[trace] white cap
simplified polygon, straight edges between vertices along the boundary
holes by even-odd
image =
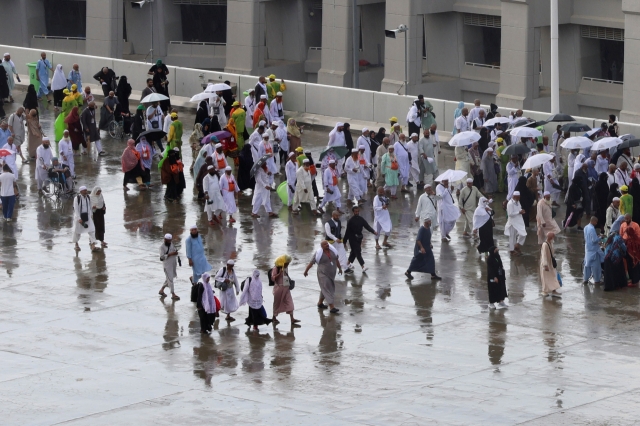
[[[615,197],[611,200],[614,201],[620,201],[620,198],[619,197]]]
[[[493,152],[494,151],[492,147],[489,147],[485,150],[488,151]]]
[[[398,123],[396,123],[392,126],[395,128],[396,127],[400,127],[400,124]]]
[[[363,144],[359,145],[358,149],[366,149],[365,145],[361,145]]]
[[[235,265],[235,264],[234,260],[230,259],[225,263],[228,265]]]
[[[351,152],[353,153],[357,153],[360,151],[356,148],[353,148]]]
[[[556,153],[555,152],[551,152],[550,155],[555,158],[556,157]]]
[[[219,143],[215,144],[215,146],[216,150],[217,148],[221,148],[222,146],[222,144],[220,143]]]
[[[87,187],[85,186],[80,186],[79,191],[87,190]]]
[[[231,166],[227,166],[226,168],[225,166],[225,171],[232,171],[232,170]]]
[[[264,93],[263,96],[262,94],[260,98],[263,99],[267,99],[267,97]]]
[[[46,141],[50,141],[48,137],[44,136],[43,138],[42,136],[42,140],[43,142]]]
[[[164,235],[164,239],[168,240],[172,240],[172,235],[168,233]]]
[[[263,126],[267,123],[263,120],[262,119],[259,123],[258,122],[259,126]]]
[[[469,178],[465,181],[468,183],[473,183],[473,179],[471,178]]]
[[[520,196],[520,192],[518,191],[514,191],[512,195],[515,196]]]
[[[335,160],[331,159],[329,162],[329,164],[335,164]]]
[[[293,157],[296,155],[294,154],[296,153],[292,152],[290,153],[289,153],[288,157]]]
[[[362,129],[362,133],[368,132],[369,130],[369,129],[365,127],[365,128]]]
[[[248,93],[255,92],[255,88],[250,88],[248,91]]]
[[[3,57],[4,56],[10,56],[10,54],[8,53],[4,53]]]
[[[423,187],[428,188],[426,187],[430,188],[433,186],[431,184],[427,184]]]
[[[181,150],[177,147],[175,147],[174,146],[173,151],[179,151]]]
[[[210,170],[215,169],[213,165],[209,165],[207,168],[207,170]]]
[[[634,169],[640,169],[640,163],[636,163],[635,165],[634,163]]]
[[[550,192],[548,191],[544,191],[543,196],[545,196],[545,197],[550,195]]]
[[[190,230],[197,229],[198,229],[197,225],[195,224],[194,224],[189,228]]]
[[[283,96],[282,92],[278,92],[277,91],[276,96],[281,97]]]
[[[304,158],[302,162],[305,163],[309,163],[310,162],[309,159]]]
[[[415,137],[419,137],[417,133],[412,133],[410,137],[411,138]]]
[[[263,139],[268,139],[269,137],[270,136],[266,133],[265,132],[262,136]]]

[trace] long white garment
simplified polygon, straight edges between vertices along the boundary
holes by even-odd
[[[225,127],[227,123],[227,119],[225,114],[224,107],[226,104],[225,100],[215,95],[209,101],[209,117],[217,116],[221,128]]]
[[[419,156],[418,143],[412,140],[408,140],[410,141],[406,144],[407,150],[411,155],[410,168],[409,174],[411,178],[415,183],[421,181],[420,176]]]
[[[67,86],[67,80],[61,64],[58,64],[54,72],[53,77],[51,81],[51,89],[56,90],[65,89]]]
[[[575,158],[573,165],[573,169],[572,178],[572,180],[575,176],[576,171],[580,169],[582,166],[582,162],[586,161],[586,157],[582,154],[578,154]]]
[[[283,119],[284,121],[284,115],[283,104],[281,101],[279,104],[275,98],[271,102],[269,110],[271,117],[273,121],[278,120],[282,121]]]
[[[354,160],[351,156],[347,158],[345,166],[345,170],[347,173],[347,177],[349,188],[347,199],[354,200],[358,201],[363,195],[361,183],[362,183],[362,169],[360,165],[359,160]]]
[[[517,184],[518,180],[521,175],[521,171],[520,166],[515,164],[511,160],[506,166],[508,189],[508,193],[506,199],[510,200]]]
[[[455,205],[453,196],[448,188],[446,188],[442,185],[438,185],[436,188],[436,193],[439,197],[438,210],[438,221],[440,228],[440,232],[443,237],[448,235],[455,225],[456,220],[460,217],[460,213],[459,208]]]
[[[329,167],[324,171],[323,176],[323,184],[325,191],[321,207],[325,205],[329,202],[335,202],[336,207],[340,207],[340,201],[341,195],[337,184],[338,176],[338,170],[334,170]],[[332,191],[334,193],[329,193],[328,190]]]
[[[239,307],[239,304],[235,294],[239,293],[240,288],[237,277],[234,271],[229,274],[226,267],[222,267],[215,276],[215,281],[225,281],[225,279],[231,280],[231,285],[224,291],[220,290],[220,298],[221,311],[228,314],[237,311]]]
[[[454,121],[454,125],[457,130],[457,132],[462,132],[470,130],[468,118],[461,115]]]
[[[227,214],[232,214],[237,211],[237,207],[235,199],[235,193],[239,192],[239,188],[232,174],[228,176],[225,173],[220,179],[220,187],[225,205]],[[233,183],[234,189],[230,191],[230,183]]]
[[[359,150],[361,146],[364,146],[365,151],[364,154],[365,158],[367,161],[367,163],[371,163],[372,159],[371,154],[371,142],[369,137],[364,135],[361,135],[357,140],[357,147]]]
[[[41,144],[36,151],[36,169],[35,173],[38,187],[38,189],[42,189],[42,185],[48,178],[48,170],[51,166],[51,162],[53,157],[52,148],[50,147],[46,149]]]
[[[360,187],[362,194],[363,199],[367,192],[367,186],[370,175],[371,166],[367,157],[366,152],[363,154],[358,154],[358,162],[360,166]]]
[[[455,160],[455,170],[460,170],[464,171],[469,175],[470,168],[470,164],[469,155],[465,146],[459,146],[454,148]],[[466,180],[465,176],[462,180]],[[450,183],[455,184],[455,181]]]
[[[245,281],[245,284],[242,292],[240,296],[239,305],[242,306],[246,304],[253,309],[260,309],[263,305],[263,294],[262,296],[263,285],[260,279],[260,271],[254,269],[253,275]]]
[[[159,248],[160,259],[163,263],[163,267],[165,274],[166,279],[163,288],[165,286],[169,286],[172,293],[175,293],[173,280],[177,277],[177,262],[178,256],[168,256],[169,253],[178,252],[172,242],[168,247],[163,242]]]
[[[16,145],[7,143],[2,148],[10,152],[10,155],[5,156],[3,159],[0,159],[0,165],[2,164],[1,161],[4,160],[4,164],[7,164],[11,169],[13,174],[18,178],[18,171],[16,161],[18,149]]]
[[[172,121],[170,114],[167,114],[164,118],[163,128],[162,130],[168,135],[169,133]]]
[[[82,194],[78,194],[74,199],[74,209],[73,232],[76,235],[87,233],[95,233],[95,226],[93,221],[91,205],[91,201],[89,195],[83,196]],[[81,213],[88,213],[88,227],[86,228],[78,222],[81,218]],[[95,235],[94,240],[95,242]]]
[[[337,240],[338,238],[331,233],[331,227],[328,221],[324,226],[327,238],[333,241],[330,245],[334,247],[337,254],[338,260],[342,268],[344,269],[348,266],[348,261],[345,248],[343,242],[338,242]]]
[[[210,155],[212,157],[213,163],[214,168],[216,169],[218,173],[223,173],[227,166],[229,166],[228,162],[224,153],[218,153],[218,152],[214,150]]]
[[[486,197],[481,197],[479,200],[478,205],[473,214],[473,224],[472,228],[474,232],[484,225],[491,219],[490,213],[486,210],[489,208],[489,203]]]
[[[417,107],[414,103],[409,110],[406,118],[406,122],[408,123],[412,123],[419,127],[421,127],[421,120],[419,112]]]
[[[204,211],[207,215],[209,221],[213,220],[213,215],[221,211],[226,211],[226,205],[222,196],[218,176],[214,174],[214,175],[207,174],[203,180],[203,190],[209,198],[205,201]]]
[[[257,168],[255,175],[256,185],[253,193],[252,206],[253,206],[252,213],[257,214],[261,206],[264,206],[267,213],[271,213],[270,190],[265,188],[271,185],[271,180],[267,173],[261,168]]]
[[[58,149],[61,163],[68,166],[70,170],[71,176],[75,176],[75,165],[72,144],[70,139],[62,137],[58,144]]]
[[[560,194],[561,190],[553,187],[553,184],[559,186],[559,182],[557,178],[557,174],[555,164],[551,162],[548,162],[543,165],[544,181],[544,190],[550,192],[552,200],[557,202]]]
[[[261,157],[259,155],[259,147],[261,143],[262,145],[262,135],[258,132],[257,128],[250,136],[248,142],[250,144],[253,161],[254,163],[258,161]]]
[[[254,97],[248,96],[244,99],[244,105],[246,109],[245,128],[252,129],[253,127],[253,117],[256,105],[256,102]]]
[[[376,195],[373,201],[374,217],[374,229],[378,230],[378,224],[381,230],[388,234],[392,228],[392,224],[389,211],[382,207],[386,204],[381,200],[379,195]]]
[[[344,134],[344,131],[338,131],[338,127],[343,125],[343,123],[337,123],[333,130],[330,132],[328,146],[338,146],[342,147],[346,146],[346,142]]]
[[[623,185],[627,185],[627,187],[630,183],[630,175],[626,172],[621,169],[617,168],[614,174],[614,182],[618,184],[618,188],[622,187]]]
[[[507,222],[505,226],[504,233],[507,236],[514,234],[514,233],[522,237],[526,237],[527,234],[526,229],[522,215],[520,212],[522,208],[519,202],[514,200],[516,199],[511,199],[507,204],[507,214],[508,218]],[[513,251],[513,248],[510,249]]]
[[[265,155],[270,155],[270,158],[266,162],[268,169],[272,174],[277,173],[278,169],[275,160],[273,152],[273,148],[272,143],[263,139],[258,148],[258,159],[263,157]]]
[[[300,209],[300,203],[309,203],[312,210],[316,210],[316,203],[315,198],[313,195],[312,181],[311,172],[304,170],[304,167],[299,167],[296,173],[296,181],[295,192],[293,202],[293,209],[297,210]]]
[[[285,172],[287,184],[288,196],[288,206],[292,206],[295,192],[297,175],[297,163],[294,158],[294,161],[287,161],[285,167]]]
[[[438,210],[437,212],[438,201],[435,196],[431,196],[425,193],[423,193],[419,198],[415,213],[415,217],[418,217],[420,223],[424,223],[425,218],[430,218],[432,222],[432,227],[438,227]]]
[[[399,167],[399,178],[401,185],[407,185],[409,177],[410,165],[409,159],[408,150],[405,144],[398,140],[394,145],[394,152],[396,155]]]
[[[276,129],[275,136],[280,146],[281,150],[286,151],[284,152],[289,152],[290,148],[290,143],[287,134],[286,124],[282,121],[278,121],[278,128]]]
[[[608,171],[609,162],[607,158],[603,158],[603,157],[599,155],[596,160],[596,162],[595,169],[599,176],[602,173],[607,173]]]

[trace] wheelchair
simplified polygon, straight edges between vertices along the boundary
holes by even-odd
[[[131,124],[132,120],[130,117],[123,115],[119,115],[117,119],[115,114],[112,114],[110,121],[108,124],[108,133],[112,139],[117,139],[121,140],[125,138],[131,138]]]
[[[48,174],[48,178],[44,185],[44,196],[49,199],[53,200],[57,203],[63,200],[72,198],[75,194],[75,183],[69,171],[59,172],[50,170]]]

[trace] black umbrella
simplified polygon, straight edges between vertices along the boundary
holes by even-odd
[[[531,149],[526,145],[524,144],[518,143],[509,146],[503,151],[502,155],[512,155],[527,154],[531,153]]]
[[[271,156],[269,155],[264,155],[264,156],[254,163],[250,171],[250,175],[252,178],[255,174],[255,173],[258,168],[262,167]]]
[[[630,134],[626,134],[618,137],[624,141],[635,139],[637,138],[634,135]]]
[[[166,134],[164,131],[156,129],[151,129],[143,132],[138,135],[137,141],[141,140],[139,139],[144,136],[149,143],[151,143],[159,140],[163,138]]]
[[[574,123],[568,123],[562,126],[561,129],[564,132],[585,132],[591,130],[591,127],[585,124],[572,122]]]
[[[533,121],[533,122],[526,124],[525,123],[525,127],[536,128],[542,126],[543,126],[548,123],[545,121]]]
[[[547,123],[552,122],[575,122],[575,119],[571,116],[567,114],[554,114],[549,117],[546,121]]]
[[[640,146],[640,139],[628,139],[623,141],[623,143],[617,146],[617,150],[619,150],[627,148],[636,147]]]

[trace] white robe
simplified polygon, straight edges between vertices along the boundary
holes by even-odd
[[[527,235],[526,229],[523,218],[522,214],[520,212],[522,208],[519,202],[515,201],[515,199],[511,199],[507,205],[507,215],[508,219],[504,229],[504,233],[506,236],[510,236],[512,232],[516,232],[519,236],[524,237]]]
[[[284,120],[284,116],[283,103],[278,104],[277,99],[273,99],[270,105],[270,109],[269,110],[272,120]],[[279,114],[281,113],[282,115]]]
[[[220,179],[220,187],[222,195],[224,201],[226,206],[226,210],[227,214],[232,214],[236,212],[237,208],[235,198],[235,193],[239,192],[239,188],[237,183],[232,175],[228,177],[225,173]],[[235,188],[234,191],[229,191],[229,183],[230,181],[234,183]]]
[[[222,196],[220,188],[219,179],[217,175],[213,175],[207,174],[203,180],[203,190],[209,198],[205,203],[204,210],[207,214],[209,222],[211,221],[213,215],[220,211],[226,211],[226,205]]]
[[[252,129],[253,127],[253,116],[255,109],[256,104],[255,98],[253,98],[249,96],[247,96],[244,101],[244,105],[246,109],[245,128]]]
[[[362,187],[362,169],[360,165],[359,160],[354,160],[351,156],[346,159],[345,169],[349,186],[348,199],[350,200],[355,199],[357,202],[363,196]]]
[[[330,132],[328,145],[329,147],[333,146],[337,146],[342,147],[346,146],[346,142],[344,134],[344,131],[340,132],[339,132],[335,129]]]
[[[560,193],[561,190],[553,187],[552,182],[559,186],[559,182],[557,178],[557,174],[555,170],[555,164],[549,161],[543,165],[544,181],[544,190],[549,192],[556,202],[558,197],[553,197],[556,194]],[[551,179],[548,177],[551,176]]]
[[[95,233],[95,226],[93,221],[91,203],[90,196],[83,197],[80,193],[74,197],[74,209],[73,230],[74,234]],[[81,218],[81,212],[88,213],[88,227],[86,228],[78,222]]]
[[[297,175],[297,162],[287,161],[285,167],[285,172],[287,184],[288,196],[288,206],[292,206],[295,192]]]
[[[312,179],[311,174],[309,171],[304,170],[304,167],[299,167],[296,173],[296,181],[294,198],[293,207],[298,210],[300,203],[310,203],[312,210],[316,209],[315,199],[313,195]],[[307,192],[305,193],[305,189]]]
[[[225,127],[227,123],[227,119],[225,114],[224,107],[227,103],[221,98],[216,99],[212,98],[209,102],[209,117],[217,116],[221,128]],[[217,108],[217,113],[215,112]]]
[[[396,155],[399,167],[399,178],[401,185],[406,185],[408,182],[410,169],[410,165],[407,146],[400,141],[397,141],[394,145],[394,152]]]
[[[237,311],[239,307],[239,304],[235,293],[239,293],[240,288],[235,271],[230,274],[227,273],[227,267],[222,267],[215,276],[215,281],[223,281],[226,279],[230,280],[232,284],[224,291],[220,290],[220,298],[221,311],[228,314]]]
[[[521,175],[521,170],[519,165],[517,165],[510,161],[506,166],[508,189],[508,193],[506,199],[510,200],[517,184],[518,180]]]
[[[329,202],[336,202],[336,206],[340,201],[341,196],[338,185],[333,185],[334,172],[337,178],[338,170],[332,170],[330,166],[324,171],[323,176],[323,185],[325,189],[325,192],[322,205],[324,205]],[[326,191],[327,189],[331,190],[334,193],[332,194]]]
[[[52,148],[45,149],[43,145],[40,145],[36,151],[36,165],[37,165],[35,174],[38,182],[45,182],[48,178],[48,170],[51,166],[53,157]]]
[[[256,183],[255,188],[253,192],[253,197],[252,201],[253,211],[252,209],[253,214],[257,214],[261,206],[264,206],[267,213],[271,213],[270,190],[265,188],[267,186],[271,186],[271,180],[267,173],[261,168],[257,168],[255,175],[255,179]]]
[[[18,148],[15,144],[11,145],[7,143],[1,148],[10,152],[11,154],[0,159],[0,166],[2,163],[2,161],[10,167],[12,172],[17,179],[18,175],[18,171],[16,161],[17,156]]]
[[[618,189],[624,185],[629,185],[630,183],[630,175],[626,172],[622,171],[622,169],[617,169],[614,173],[614,180],[618,185]]]
[[[265,155],[269,155],[271,156],[266,162],[269,171],[273,174],[278,172],[278,169],[276,165],[272,143],[267,141],[263,140],[258,147],[258,159],[263,157]]]
[[[424,223],[425,218],[430,218],[432,222],[432,227],[438,227],[438,213],[437,209],[438,203],[436,196],[430,196],[424,192],[419,198],[415,213],[415,217],[418,217],[420,223]]]
[[[262,136],[256,129],[250,136],[248,142],[250,144],[253,161],[255,163],[261,158],[259,154],[259,147],[261,143],[262,145]]]
[[[412,158],[410,164],[410,176],[415,182],[419,182],[420,180],[419,152],[418,147],[418,142],[413,142],[415,141],[411,140],[406,144],[407,150],[411,155]]]
[[[383,208],[383,204],[381,200],[379,195],[376,195],[373,201],[374,217],[374,229],[378,232],[378,224],[381,230],[386,234],[390,232],[392,228],[392,222],[391,222],[389,210]]]
[[[61,163],[68,166],[73,177],[75,174],[75,167],[74,158],[71,140],[63,138],[58,142],[58,148],[60,160]]]
[[[436,188],[436,193],[439,198],[438,209],[438,222],[441,228],[446,230],[445,236],[453,228],[449,226],[442,226],[445,224],[449,224],[454,223],[461,215],[459,208],[455,205],[453,196],[448,188],[446,188],[442,185],[438,185]]]

